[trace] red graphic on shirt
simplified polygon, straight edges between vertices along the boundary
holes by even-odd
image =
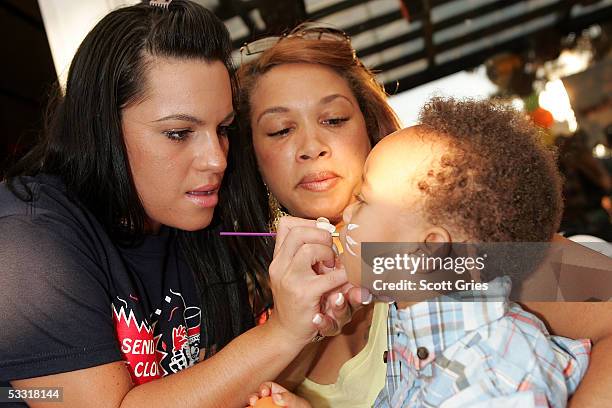
[[[187,332],[184,326],[182,324],[181,326],[173,328],[173,350],[180,350],[182,349],[184,344],[188,342],[187,336]]]
[[[121,351],[128,366],[133,382],[137,385],[139,385],[162,377],[156,355],[156,343],[160,338],[155,339],[153,335],[153,329],[146,321],[138,322],[132,309],[127,310],[127,304],[121,305],[118,310],[114,304],[112,305],[115,328],[121,348]]]
[[[163,359],[159,360],[161,369],[165,375],[172,373],[176,373],[195,364],[199,361],[200,347],[201,311],[199,307],[192,306],[188,306],[180,292],[176,292],[170,289],[169,294],[164,300],[165,305],[164,312],[160,310],[158,324],[171,323],[174,327],[169,332],[170,338],[166,338],[168,350],[168,359]],[[162,348],[166,351],[166,345],[162,341]]]

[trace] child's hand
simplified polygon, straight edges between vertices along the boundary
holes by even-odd
[[[278,384],[273,382],[265,382],[259,386],[259,394],[254,394],[249,397],[249,407],[254,407],[260,398],[271,396],[276,405],[283,407],[294,408],[312,408],[308,401],[302,398],[297,396]]]

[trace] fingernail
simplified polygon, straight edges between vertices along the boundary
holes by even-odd
[[[342,293],[338,293],[337,299],[335,301],[336,306],[341,307],[344,303],[344,295]]]
[[[251,406],[255,406],[256,402],[257,404],[257,399],[256,397],[252,397],[249,399],[249,403]]]
[[[316,314],[312,321],[315,325],[317,325],[321,324],[323,320],[321,315],[320,314]]]
[[[273,394],[272,398],[277,405],[286,406],[286,404],[284,400],[280,394]]]
[[[331,233],[335,232],[336,229],[334,225],[331,224],[327,218],[323,217],[319,217],[316,221],[316,227],[320,229],[326,230]]]

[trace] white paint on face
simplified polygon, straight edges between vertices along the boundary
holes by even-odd
[[[353,238],[348,235],[346,235],[346,240],[347,244],[348,244],[346,248],[349,253],[354,256],[357,256],[355,252],[351,249],[351,246],[355,246],[359,244],[353,239]]]
[[[444,144],[438,142],[416,128],[408,128],[386,137],[377,144],[370,154],[364,166],[363,182],[356,201],[344,210],[343,217],[346,227],[340,235],[345,244],[347,256],[341,258],[350,282],[359,285],[362,279],[361,242],[423,242],[432,226],[423,208],[423,194],[418,187],[418,183],[447,150]]]

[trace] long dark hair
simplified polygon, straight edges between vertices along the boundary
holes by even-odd
[[[188,0],[174,0],[167,9],[141,4],[116,10],[105,16],[83,40],[71,64],[64,94],[59,93],[50,104],[44,137],[31,152],[6,173],[8,187],[17,194],[14,184],[24,176],[45,173],[57,175],[63,180],[69,193],[89,210],[117,244],[137,243],[144,233],[146,215],[132,179],[122,132],[121,113],[123,108],[138,101],[143,95],[148,56],[158,56],[223,62],[230,73],[234,97],[237,91],[235,73],[231,57],[231,42],[229,34],[223,23],[212,12]],[[180,230],[178,239],[184,256],[192,268],[201,291],[204,320],[215,344],[220,347],[251,325],[243,277],[236,272],[225,247],[214,231],[218,224],[218,215],[207,230],[189,233]]]
[[[232,220],[234,228],[244,231],[264,231],[270,222],[267,192],[259,171],[253,145],[250,121],[251,105],[251,95],[261,77],[276,66],[294,63],[306,63],[320,65],[331,69],[346,81],[357,100],[366,122],[367,131],[372,147],[384,137],[400,128],[399,120],[387,101],[387,95],[383,87],[376,79],[373,72],[368,69],[359,61],[349,41],[321,40],[306,39],[299,35],[293,36],[289,36],[261,53],[256,60],[243,64],[238,71],[240,90],[239,106],[240,150],[234,149],[233,155],[240,155],[234,174],[228,181],[232,190],[244,198],[239,205],[229,202],[226,208],[233,213],[225,219]],[[271,305],[272,299],[268,285],[267,269],[272,258],[273,242],[267,238],[234,238],[231,247],[240,255],[240,261],[246,264],[247,271],[254,271],[258,278],[253,280],[255,293],[255,299],[259,298],[259,306]],[[298,33],[302,30],[306,30],[307,24],[295,28],[291,33]]]

